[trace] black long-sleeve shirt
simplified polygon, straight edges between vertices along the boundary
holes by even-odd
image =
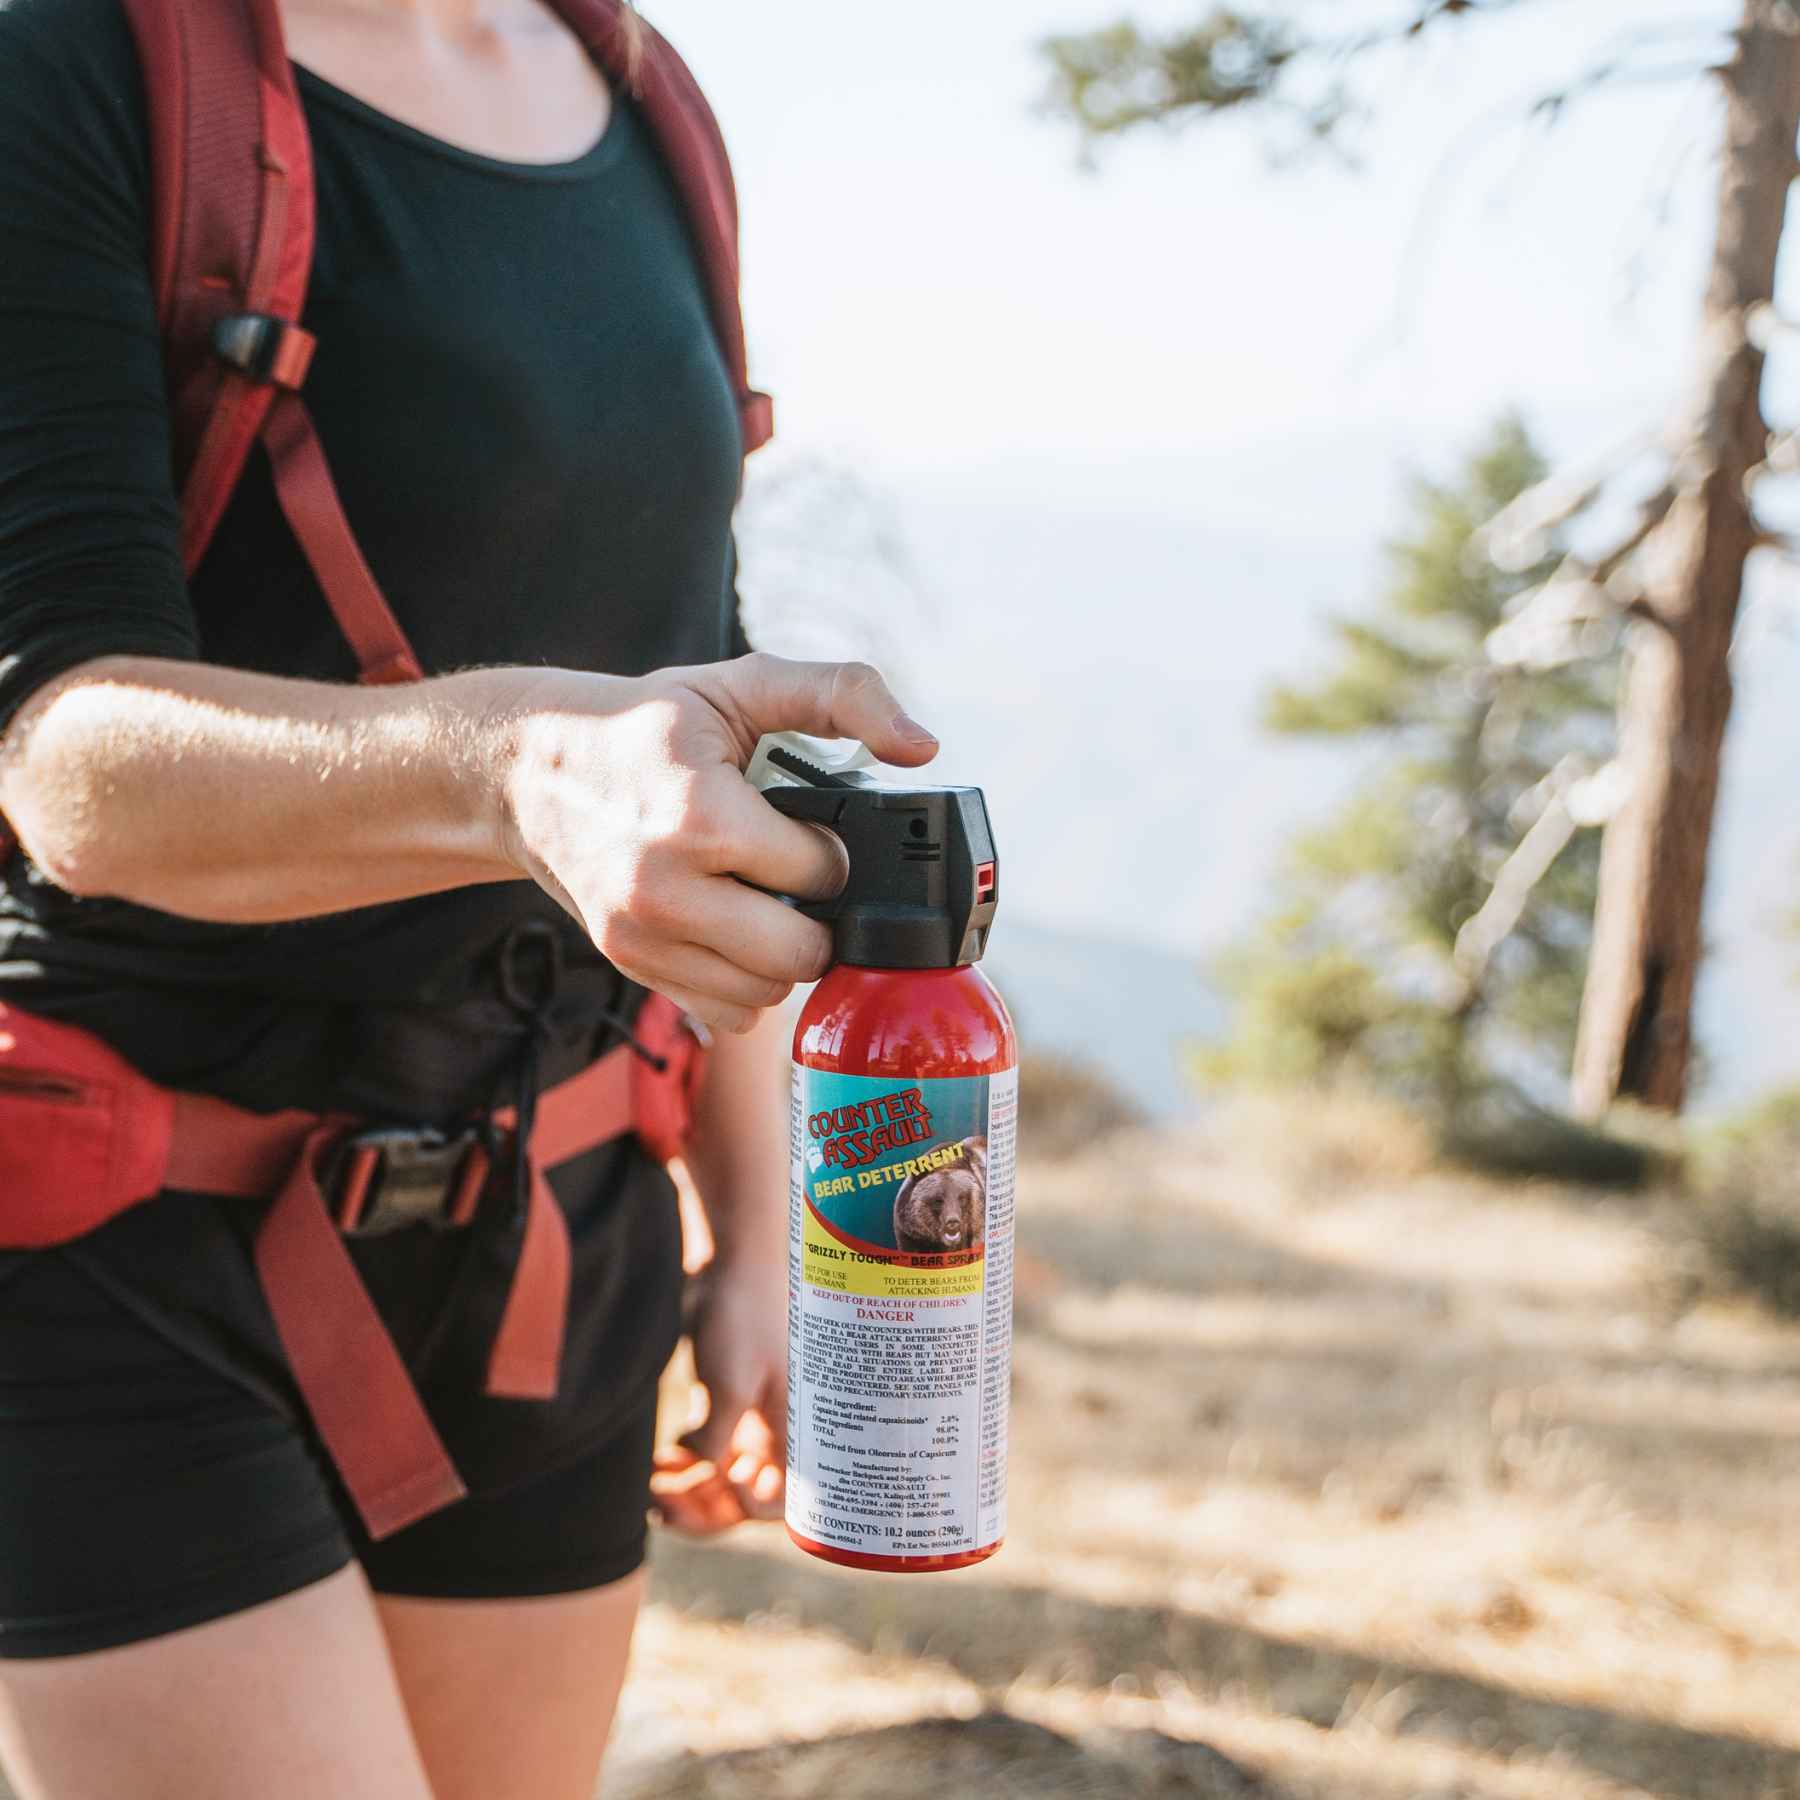
[[[741,651],[729,526],[741,468],[739,424],[683,212],[648,132],[624,95],[598,145],[564,165],[514,165],[463,151],[394,120],[302,68],[298,80],[314,142],[320,226],[305,324],[319,339],[306,393],[353,529],[429,673],[477,663],[549,664],[631,674]],[[149,157],[142,75],[118,0],[10,0],[0,8],[0,725],[42,682],[88,658],[117,653],[183,658],[314,679],[352,679],[355,665],[280,514],[258,451],[191,585],[181,571],[161,351],[148,270]],[[417,1114],[427,1100],[421,1073],[396,1067],[391,1045],[428,1015],[444,1037],[439,1085],[485,1069],[486,955],[521,917],[551,919],[572,964],[605,974],[586,938],[530,882],[478,887],[289,924],[229,928],[63,893],[14,855],[0,899],[0,996],[97,1031],[155,1077],[261,1106],[291,1104]]]

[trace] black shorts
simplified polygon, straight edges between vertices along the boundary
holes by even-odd
[[[668,1178],[628,1139],[564,1166],[552,1178],[571,1220],[576,1283],[560,1398],[554,1403],[492,1400],[479,1392],[483,1358],[504,1293],[504,1251],[478,1228],[437,1234],[420,1228],[352,1247],[472,1495],[375,1545],[365,1535],[293,1390],[249,1260],[257,1208],[167,1193],[65,1250],[0,1256],[0,1658],[47,1657],[109,1648],[218,1618],[294,1591],[359,1560],[377,1592],[444,1598],[518,1597],[580,1591],[621,1579],[643,1562],[657,1376],[679,1332],[679,1222]]]

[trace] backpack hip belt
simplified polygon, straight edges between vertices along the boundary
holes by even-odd
[[[495,1109],[486,1124],[457,1136],[294,1110],[266,1115],[155,1083],[93,1034],[4,1005],[0,1014],[0,1249],[39,1249],[73,1241],[167,1188],[237,1198],[274,1196],[253,1248],[259,1278],[303,1401],[369,1532],[378,1540],[458,1499],[466,1490],[343,1243],[343,1235],[366,1235],[416,1221],[453,1229],[470,1223],[497,1159],[523,1158],[529,1187],[518,1260],[489,1363],[485,1391],[498,1397],[546,1400],[556,1396],[570,1285],[568,1227],[546,1172],[630,1131],[663,1163],[680,1154],[703,1068],[702,1044],[674,1004],[654,994],[643,1004],[633,1037],[537,1098],[525,1144],[515,1144],[516,1109]]]

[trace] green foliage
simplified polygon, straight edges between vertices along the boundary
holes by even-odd
[[[1778,1095],[1719,1131],[1707,1147],[1706,1161],[1693,1198],[1692,1226],[1712,1278],[1729,1289],[1749,1293],[1773,1311],[1800,1318],[1800,1089]]]
[[[1351,1078],[1403,1095],[1453,1133],[1498,1090],[1539,1085],[1564,1066],[1571,1048],[1597,881],[1598,846],[1592,833],[1578,834],[1538,884],[1516,928],[1490,958],[1472,958],[1458,935],[1491,894],[1495,878],[1559,780],[1572,768],[1604,759],[1612,738],[1614,669],[1610,659],[1541,673],[1495,665],[1486,642],[1521,594],[1548,578],[1561,549],[1551,543],[1540,566],[1507,573],[1473,551],[1478,529],[1544,474],[1522,424],[1506,420],[1453,484],[1419,480],[1413,491],[1414,527],[1388,548],[1389,584],[1371,612],[1330,622],[1331,661],[1318,680],[1278,686],[1266,699],[1264,723],[1277,734],[1339,741],[1358,750],[1364,773],[1334,815],[1295,839],[1278,874],[1273,915],[1222,965],[1222,981],[1237,1003],[1230,1041],[1197,1060],[1203,1078],[1259,1082]]]
[[[1327,21],[1332,29],[1303,29],[1279,16],[1216,6],[1193,27],[1153,36],[1128,19],[1085,33],[1053,36],[1041,45],[1051,70],[1045,109],[1073,120],[1090,143],[1148,125],[1168,125],[1249,110],[1293,128],[1302,147],[1333,145],[1353,109],[1343,74],[1359,53],[1418,37],[1446,20],[1481,17],[1508,10],[1523,0],[1412,0],[1412,4],[1343,6],[1336,0],[1331,8],[1313,8],[1312,19]]]
[[[1274,923],[1251,944],[1225,958],[1219,973],[1237,1003],[1232,1037],[1218,1048],[1198,1047],[1192,1053],[1192,1067],[1203,1082],[1227,1084],[1244,1078],[1264,1085],[1365,1085],[1377,1066],[1393,1062],[1424,1020],[1418,1008],[1404,1003],[1360,956],[1327,940],[1314,942],[1307,918]]]
[[[1184,111],[1217,112],[1269,96],[1294,50],[1288,28],[1222,8],[1188,31],[1156,40],[1126,20],[1087,35],[1051,37],[1043,46],[1053,68],[1051,106],[1071,114],[1089,136],[1111,135],[1148,121],[1166,119]]]

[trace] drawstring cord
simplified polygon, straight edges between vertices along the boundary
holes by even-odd
[[[544,1053],[555,1032],[551,1016],[564,973],[563,942],[553,926],[544,920],[521,921],[503,940],[498,953],[498,986],[502,998],[526,1026],[526,1036],[512,1075],[515,1121],[512,1163],[514,1219],[523,1217],[529,1205],[530,1175],[527,1156],[540,1088]],[[637,1037],[631,1019],[611,1008],[596,1008],[599,1019],[659,1075],[670,1067],[669,1058],[649,1048]],[[542,958],[530,972],[521,965],[533,950]],[[490,1126],[490,1157],[497,1149]]]
[[[597,1009],[599,1017],[617,1033],[639,1058],[645,1062],[658,1074],[666,1073],[669,1066],[669,1058],[651,1050],[636,1036],[631,1022],[622,1015],[609,1009]]]
[[[513,928],[501,945],[498,960],[498,983],[501,996],[527,1028],[513,1076],[515,1120],[512,1147],[512,1217],[523,1219],[529,1207],[530,1177],[528,1150],[535,1118],[545,1046],[553,1034],[551,1015],[563,974],[562,943],[554,929],[544,921],[530,919]],[[529,977],[520,964],[525,955],[535,948],[543,959]]]

